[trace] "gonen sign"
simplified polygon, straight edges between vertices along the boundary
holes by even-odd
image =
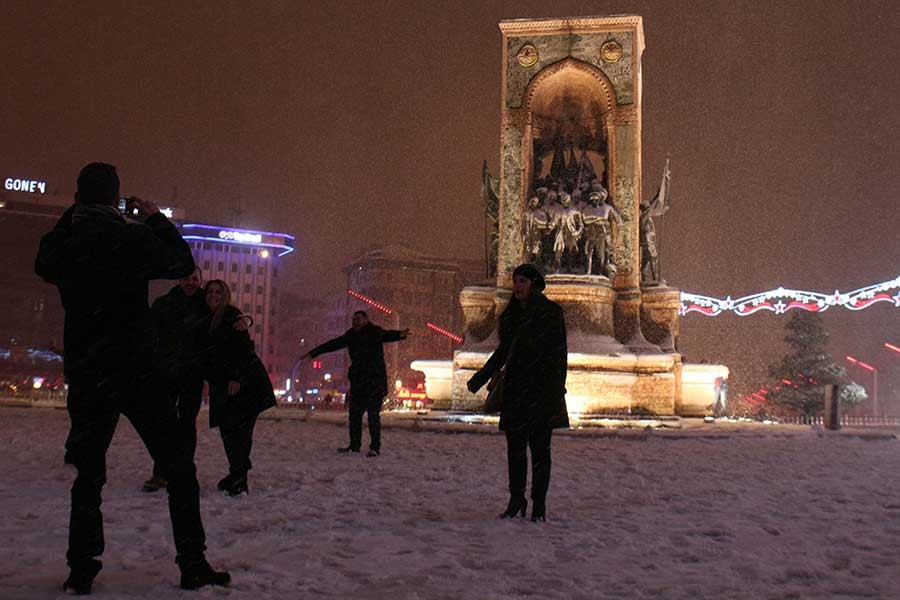
[[[46,182],[42,181],[11,178],[7,178],[4,182],[5,189],[11,191],[19,191],[33,193],[38,192],[42,194],[46,192]]]

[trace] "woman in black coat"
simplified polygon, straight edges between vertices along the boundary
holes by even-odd
[[[219,428],[229,465],[229,474],[218,483],[218,488],[233,496],[248,492],[247,473],[252,465],[250,459],[253,429],[259,414],[275,405],[275,396],[267,371],[254,351],[254,344],[247,332],[234,329],[234,322],[242,317],[240,311],[231,304],[230,290],[223,280],[211,280],[205,286],[205,299],[211,313],[207,327],[202,328],[202,345],[204,349],[206,378],[209,384],[210,410],[210,426]]]
[[[569,426],[565,397],[565,383],[567,367],[567,348],[565,323],[561,307],[541,294],[546,282],[536,266],[525,264],[516,268],[513,273],[513,297],[499,318],[499,346],[486,363],[468,382],[467,387],[473,394],[487,383],[495,372],[506,365],[506,374],[499,428],[506,433],[510,498],[507,508],[499,517],[525,516],[527,505],[525,495],[527,472],[527,448],[531,447],[532,463],[532,521],[546,520],[546,500],[551,468],[551,430]]]

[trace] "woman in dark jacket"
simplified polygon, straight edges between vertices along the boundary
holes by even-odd
[[[247,473],[251,467],[250,456],[253,430],[259,414],[275,405],[275,397],[267,371],[254,351],[254,345],[247,331],[238,331],[232,326],[242,315],[231,303],[230,289],[223,280],[211,280],[205,286],[205,299],[211,313],[207,327],[202,328],[202,344],[206,377],[209,384],[210,408],[210,427],[219,427],[229,465],[229,474],[218,483],[218,488],[233,496],[248,492]]]
[[[552,429],[569,427],[565,396],[565,383],[567,367],[567,348],[565,323],[561,307],[541,294],[545,286],[544,277],[535,266],[526,264],[516,268],[513,273],[513,297],[499,318],[499,346],[486,363],[468,382],[467,387],[474,394],[505,364],[506,374],[499,428],[506,433],[510,498],[506,511],[500,514],[501,519],[525,515],[527,504],[525,496],[527,472],[527,448],[531,447],[532,463],[532,521],[546,520],[546,496],[549,485],[551,462],[550,444]]]

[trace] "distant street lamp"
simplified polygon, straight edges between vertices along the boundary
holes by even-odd
[[[846,359],[850,362],[872,373],[873,377],[873,412],[874,416],[878,416],[879,412],[878,391],[878,369],[875,367],[859,360],[847,354]]]

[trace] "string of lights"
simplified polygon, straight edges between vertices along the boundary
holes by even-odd
[[[435,332],[445,336],[453,340],[458,343],[462,343],[463,338],[448,331],[430,322],[427,322],[426,325],[429,329]]]
[[[348,288],[347,293],[351,296],[383,312],[387,314],[393,314],[393,310],[379,303],[368,297]]]
[[[352,289],[347,290],[348,295],[361,301],[387,314],[393,314],[393,310],[386,306],[381,304],[370,298]],[[430,322],[426,323],[427,328],[434,332],[445,336],[458,343],[462,343],[463,338]]]
[[[717,316],[725,312],[732,312],[740,316],[747,316],[762,311],[770,311],[777,315],[783,314],[792,309],[799,309],[811,312],[823,312],[832,307],[840,307],[854,311],[862,310],[880,302],[890,302],[900,308],[900,275],[897,278],[844,293],[837,290],[830,294],[818,292],[786,289],[782,287],[734,299],[729,296],[723,299],[684,292],[681,292],[680,315],[696,313],[706,316]]]

